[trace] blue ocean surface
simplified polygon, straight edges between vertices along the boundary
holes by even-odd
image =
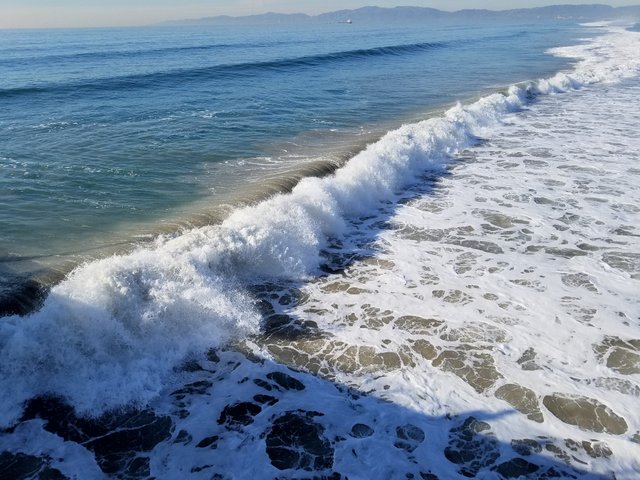
[[[566,60],[545,53],[548,48],[572,43],[580,31],[572,24],[472,25],[433,25],[418,26],[377,26],[337,24],[307,26],[163,27],[103,29],[12,30],[0,31],[0,257],[6,271],[31,272],[46,266],[66,271],[80,262],[130,248],[137,241],[190,226],[216,222],[226,214],[220,205],[244,203],[290,186],[302,176],[336,166],[385,132],[406,122],[425,118],[433,111],[521,81],[543,77],[566,67]]]

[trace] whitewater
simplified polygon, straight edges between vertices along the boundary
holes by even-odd
[[[71,478],[132,477],[180,478],[315,477],[326,478],[534,478],[636,478],[640,473],[640,311],[637,292],[640,276],[639,114],[640,34],[612,25],[593,26],[602,32],[578,45],[554,49],[552,54],[575,60],[573,69],[457,105],[438,116],[391,131],[325,178],[303,178],[291,191],[235,211],[220,224],[157,239],[154,245],[80,266],[51,290],[38,312],[0,320],[0,450],[15,465],[30,457],[34,471],[56,470]],[[156,440],[141,444],[124,435],[124,449],[110,450],[104,439],[125,429]]]

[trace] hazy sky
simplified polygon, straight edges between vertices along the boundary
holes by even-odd
[[[456,10],[466,8],[506,9],[569,3],[590,3],[590,0],[527,0],[515,2],[511,0],[489,0],[485,1],[463,0],[434,0],[428,1],[392,0],[210,0],[13,0],[0,0],[0,28],[84,26],[144,25],[171,19],[195,18],[218,15],[247,15],[271,11],[287,13],[300,13],[314,14],[348,8],[356,8],[368,5],[390,7],[400,5],[411,5],[438,8],[444,10]],[[640,0],[607,0],[600,2],[616,6],[639,4]]]

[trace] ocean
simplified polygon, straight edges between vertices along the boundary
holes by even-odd
[[[144,239],[221,221],[232,208],[290,187],[303,176],[330,171],[383,134],[405,122],[424,118],[426,113],[533,76],[551,74],[568,62],[543,53],[548,47],[564,44],[577,33],[575,28],[517,26],[380,27],[332,24],[310,27],[174,27],[0,32],[0,95],[3,111],[0,128],[1,255],[4,269],[48,283],[58,280],[77,264],[130,249]]]
[[[316,478],[339,479],[559,478],[630,479],[640,476],[640,303],[637,292],[640,278],[640,112],[640,33],[622,25],[555,22],[524,24],[442,24],[386,27],[351,24],[256,27],[159,27],[116,29],[0,31],[0,306],[0,478]]]

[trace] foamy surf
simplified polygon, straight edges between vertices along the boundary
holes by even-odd
[[[527,105],[529,94],[544,94],[571,90],[596,82],[614,82],[638,75],[640,42],[638,34],[611,28],[609,33],[579,46],[554,51],[578,59],[575,70],[524,86],[512,86],[507,93],[487,96],[470,105],[457,105],[441,117],[403,127],[382,137],[330,177],[305,179],[290,192],[233,213],[221,226],[200,228],[173,239],[160,239],[155,248],[136,251],[130,255],[110,258],[76,269],[69,278],[54,288],[40,311],[26,317],[9,317],[0,324],[2,390],[12,393],[2,397],[2,425],[12,425],[20,418],[25,400],[44,394],[61,396],[81,414],[97,415],[105,410],[132,403],[143,405],[157,397],[169,381],[176,366],[188,356],[259,331],[262,317],[246,287],[258,281],[305,281],[314,277],[323,261],[322,252],[353,234],[352,219],[376,213],[382,203],[395,200],[402,189],[417,182],[426,172],[441,172],[462,151],[477,144],[478,137],[490,138],[500,132],[502,122]],[[450,402],[460,409],[467,395],[428,389],[438,384],[413,372],[397,371],[397,377],[408,376],[404,386],[414,381],[426,384],[428,400],[448,399],[428,413],[446,415]],[[375,346],[365,352],[374,360],[363,366],[349,361],[348,352],[336,369],[344,373],[393,369],[393,354],[378,359]],[[445,371],[454,372],[456,363],[472,362],[476,368],[491,370],[484,352],[474,352],[469,359],[453,348],[454,353],[439,361]],[[419,431],[406,427],[397,438],[403,452],[412,453],[421,444]],[[419,412],[423,405],[405,392],[391,391],[391,400]],[[433,295],[447,303],[465,303],[464,292],[451,288]],[[340,297],[362,293],[363,285],[332,286],[326,290]],[[507,355],[512,347],[498,330],[474,335],[492,335]],[[474,332],[448,332],[449,341],[473,341]],[[563,409],[562,398],[545,391],[550,411]],[[486,390],[482,373],[475,378],[469,372],[467,380],[477,392]],[[375,379],[352,380],[344,379],[383,393]],[[567,271],[566,281],[588,288],[588,280]],[[631,399],[623,398],[628,425],[638,425],[631,412]],[[631,472],[634,467],[629,453],[617,468]],[[301,414],[289,421],[310,425],[310,416]],[[388,412],[412,423],[410,411]],[[495,427],[503,434],[511,428],[507,421]],[[475,427],[462,425],[459,430],[461,438]],[[364,344],[386,340],[374,333]],[[518,305],[506,302],[503,309],[518,311]],[[332,392],[318,385],[323,397],[331,398]],[[170,462],[163,467],[176,474],[179,469]],[[516,402],[507,387],[500,395]],[[369,314],[384,324],[382,311]],[[415,328],[439,328],[438,321]],[[563,434],[562,424],[554,424],[554,433]],[[420,344],[428,359],[429,347],[424,341]],[[409,274],[395,281],[410,284]],[[611,429],[621,428],[613,415]],[[618,450],[626,448],[622,441],[615,443]],[[603,345],[603,350],[614,348],[616,343]],[[535,364],[535,356],[522,361]],[[371,424],[362,414],[362,425]],[[490,252],[491,245],[478,244]],[[435,440],[445,446],[446,438]]]

